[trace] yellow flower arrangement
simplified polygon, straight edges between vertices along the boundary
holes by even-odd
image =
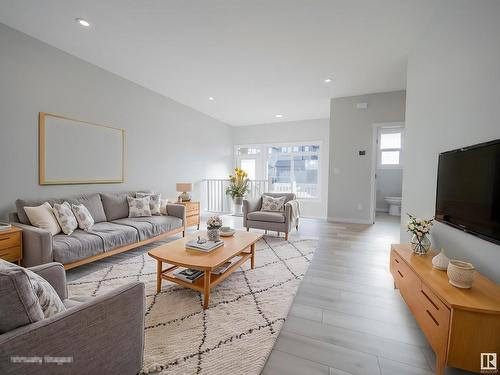
[[[239,197],[243,197],[247,193],[249,189],[248,184],[249,178],[248,180],[248,175],[245,171],[240,168],[234,168],[234,174],[229,176],[229,185],[226,190],[226,194],[231,196],[232,198]]]

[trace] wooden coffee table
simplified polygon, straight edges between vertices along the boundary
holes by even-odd
[[[205,237],[206,233],[202,231],[160,246],[148,252],[150,256],[157,260],[157,292],[160,292],[161,288],[162,279],[168,280],[188,288],[191,288],[204,294],[204,301],[203,308],[208,309],[210,290],[224,280],[237,269],[242,264],[249,259],[251,260],[251,267],[253,270],[255,263],[255,245],[262,237],[262,235],[243,231],[238,231],[231,237],[223,237],[224,245],[208,253],[190,249],[186,249],[185,244],[192,239],[196,239],[200,235]],[[179,267],[189,268],[204,271],[204,276],[191,283],[175,277],[174,272]],[[213,270],[239,254],[242,258],[223,273],[219,275],[212,274]],[[163,263],[174,265],[164,270],[163,268]]]

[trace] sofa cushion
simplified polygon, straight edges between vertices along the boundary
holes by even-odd
[[[89,194],[78,196],[68,199],[68,203],[77,205],[82,204],[87,208],[95,222],[96,223],[107,221],[105,213],[101,199],[100,194],[96,193],[92,193],[94,194]]]
[[[44,315],[37,297],[34,292],[33,287],[26,272],[23,268],[13,265],[0,259],[0,329],[0,333],[4,333],[14,329],[43,319]]]
[[[284,223],[285,221],[285,217],[283,213],[281,212],[274,212],[258,211],[254,211],[256,212],[251,212],[247,214],[247,220],[257,221],[270,222]]]
[[[127,200],[127,194],[112,194],[102,193],[100,194],[107,221],[111,221],[119,219],[128,217],[129,212],[129,208]]]
[[[103,240],[104,250],[108,251],[119,247],[138,242],[139,237],[136,229],[132,227],[124,225],[120,225],[115,223],[105,222],[95,224],[92,228],[91,233],[97,235]]]
[[[70,235],[59,234],[53,237],[53,257],[54,261],[65,264],[73,262],[104,252],[104,242],[101,237],[95,234],[78,229]]]
[[[33,288],[43,312],[44,318],[48,318],[66,310],[66,308],[53,286],[49,282],[39,275],[28,269],[25,270],[29,277],[32,284]]]
[[[32,225],[23,207],[30,207],[39,206],[46,202],[47,202],[52,206],[56,203],[63,203],[64,199],[58,199],[53,198],[49,199],[27,200],[17,199],[15,203],[18,216],[19,222],[23,224]]]
[[[92,230],[92,228],[95,223],[95,221],[92,216],[89,210],[82,204],[73,204],[72,203],[71,208],[76,218],[78,223],[78,227],[83,230],[88,232]]]
[[[144,240],[178,228],[181,228],[183,224],[182,219],[172,216],[153,216],[149,217],[127,218],[116,220],[112,222],[116,224],[126,225],[135,228],[137,231],[139,236],[139,240]]]

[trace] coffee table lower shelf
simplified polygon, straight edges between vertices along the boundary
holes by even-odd
[[[195,290],[204,294],[204,309],[208,308],[210,290],[216,286],[228,277],[245,262],[250,259],[251,261],[251,268],[254,269],[254,261],[255,251],[254,248],[249,251],[243,251],[235,256],[242,256],[239,261],[232,265],[225,271],[221,274],[212,274],[212,269],[197,267],[190,265],[174,265],[164,270],[161,261],[157,260],[157,292],[160,292],[161,288],[161,280],[164,279],[185,287]],[[182,279],[178,278],[174,275],[175,270],[179,268],[189,268],[204,271],[204,276],[199,278],[192,283],[187,282]]]

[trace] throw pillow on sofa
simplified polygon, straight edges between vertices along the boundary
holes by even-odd
[[[36,207],[24,207],[24,210],[29,219],[30,223],[34,226],[49,231],[53,236],[61,232],[61,228],[58,223],[56,218],[53,213],[51,205],[47,201],[41,205]]]
[[[78,223],[69,203],[65,201],[61,204],[54,203],[53,212],[62,230],[66,235],[70,235],[74,230],[78,228]]]
[[[138,217],[148,217],[152,216],[150,208],[150,196],[139,198],[127,197],[128,202],[129,206],[129,218]]]
[[[82,204],[77,205],[73,204],[71,207],[74,214],[78,222],[78,224],[79,228],[85,231],[91,231],[92,227],[93,226],[95,222],[88,209]]]
[[[169,201],[167,200],[169,199],[160,199],[160,211],[161,215],[168,215],[167,206]]]
[[[283,212],[284,210],[284,206],[286,198],[285,196],[281,197],[274,198],[274,197],[263,195],[262,198],[262,204],[261,211],[276,212]]]
[[[159,216],[162,214],[161,211],[161,194],[153,194],[138,192],[136,194],[136,198],[140,198],[149,197],[150,199],[149,203],[150,207],[151,215]]]

